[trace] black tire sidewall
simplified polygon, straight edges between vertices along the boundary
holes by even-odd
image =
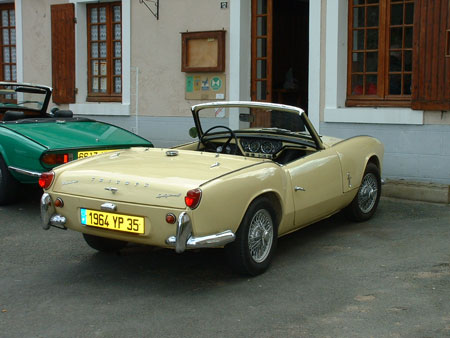
[[[226,247],[227,254],[230,264],[240,273],[252,275],[257,275],[265,271],[271,263],[277,245],[278,229],[276,214],[269,200],[264,197],[260,197],[251,203],[251,204],[247,210],[236,234],[236,240]],[[248,236],[252,219],[257,212],[263,209],[267,210],[272,218],[273,232],[272,245],[268,255],[265,260],[261,262],[256,262],[251,256],[248,241]]]

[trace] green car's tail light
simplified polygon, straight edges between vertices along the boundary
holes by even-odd
[[[49,172],[46,172],[42,173],[40,177],[38,182],[40,187],[44,189],[48,189],[52,183],[55,175],[53,171]]]
[[[186,196],[185,197],[185,203],[189,208],[194,209],[199,205],[201,198],[202,194],[202,190],[198,188],[197,189],[193,189],[188,191]]]
[[[55,153],[46,153],[42,156],[41,161],[42,163],[48,166],[52,166],[57,165],[68,163],[69,161],[73,160],[73,155],[71,154],[65,153],[61,154]]]

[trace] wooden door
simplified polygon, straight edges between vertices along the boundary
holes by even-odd
[[[251,87],[251,96],[253,101],[263,101],[270,102],[272,99],[272,40],[273,4],[273,0],[252,0],[252,45],[251,62],[252,66]]]

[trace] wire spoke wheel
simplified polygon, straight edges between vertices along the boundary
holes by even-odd
[[[378,193],[378,185],[376,176],[372,173],[365,174],[365,176],[361,185],[360,189],[358,193],[358,204],[360,209],[363,213],[367,213],[371,211],[375,204],[377,199]]]
[[[272,246],[273,238],[273,222],[271,217],[268,211],[264,209],[261,209],[256,212],[251,221],[248,234],[248,242],[250,254],[253,260],[258,263],[263,262],[268,256],[270,252]]]

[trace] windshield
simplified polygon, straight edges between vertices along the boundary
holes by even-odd
[[[46,98],[48,94],[47,90],[43,88],[23,85],[21,84],[6,84],[2,83],[0,86],[0,109],[5,110],[9,109],[14,110],[27,110],[42,111],[46,104]]]
[[[277,110],[272,110],[258,108],[238,107],[228,108],[230,107],[215,107],[202,109],[198,111],[199,120],[202,132],[206,132],[210,128],[219,125],[228,127],[233,130],[264,130],[264,131],[289,134],[301,132],[307,132],[302,118],[298,112],[292,112]]]

